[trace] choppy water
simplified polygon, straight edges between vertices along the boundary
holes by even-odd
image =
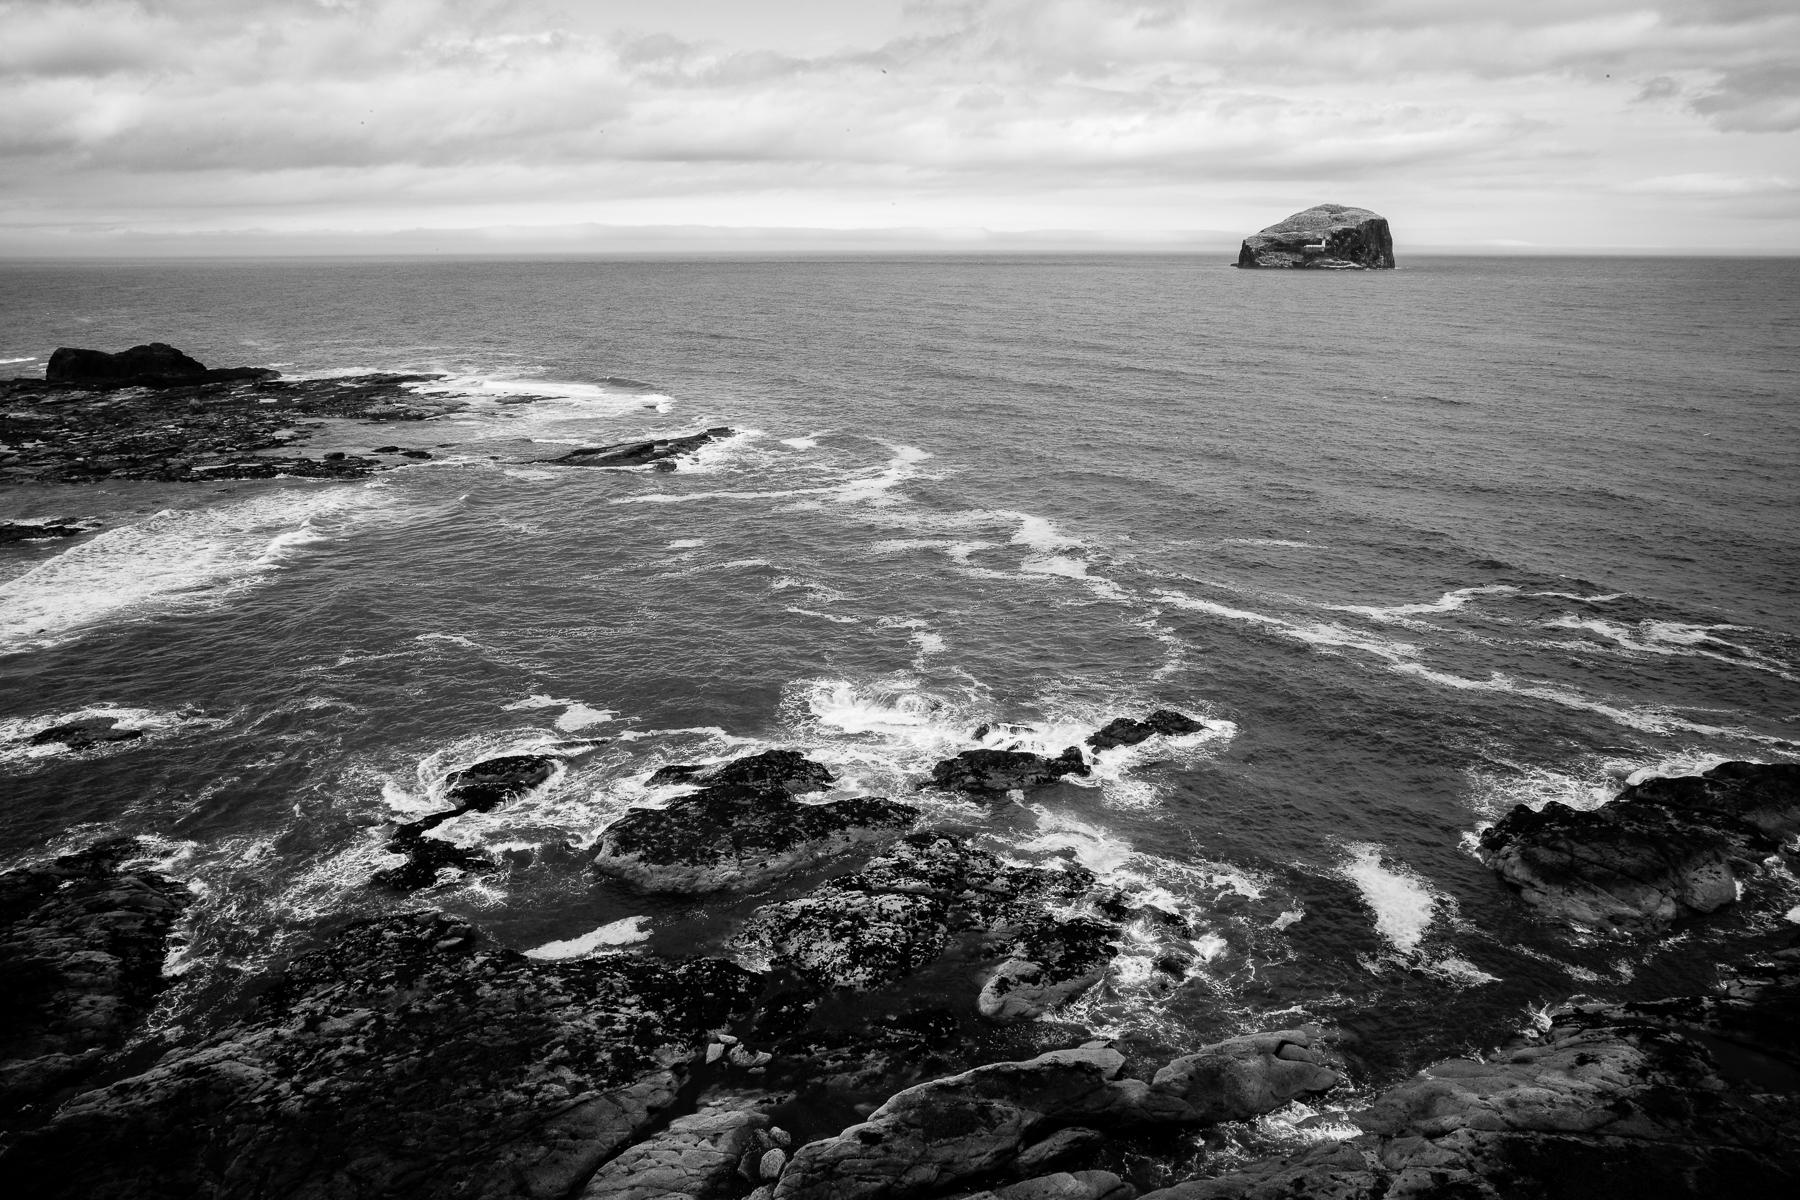
[[[1054,753],[1115,716],[1166,705],[1206,718],[1206,733],[1104,754],[1094,777],[991,808],[925,796],[922,802],[1020,858],[1063,854],[1201,918],[1204,976],[1171,995],[1151,984],[1149,932],[1079,1018],[1166,1044],[1309,1018],[1330,1023],[1374,1074],[1504,1035],[1531,1007],[1570,996],[1652,994],[1707,981],[1707,945],[1773,934],[1800,888],[1770,873],[1733,914],[1659,942],[1596,941],[1535,922],[1468,852],[1470,833],[1517,802],[1599,803],[1636,775],[1800,757],[1800,261],[1420,259],[1380,274],[1256,274],[1186,257],[766,261],[228,263],[0,268],[0,360],[34,374],[54,346],[170,341],[211,364],[271,363],[291,372],[434,368],[476,399],[467,414],[369,437],[442,448],[440,459],[362,482],[244,481],[207,488],[124,483],[0,492],[0,516],[97,516],[107,531],[78,544],[7,547],[0,558],[1,853],[16,861],[110,830],[148,834],[201,889],[171,1023],[338,915],[399,903],[366,890],[387,821],[432,809],[443,772],[496,753],[549,748],[566,768],[524,803],[461,818],[438,832],[514,855],[507,875],[426,895],[522,947],[564,954],[609,943],[713,951],[758,897],[688,906],[643,899],[590,877],[578,853],[662,764],[794,745],[844,773],[839,794],[905,794],[986,721],[1030,723],[1029,743]],[[717,424],[742,431],[677,474],[533,466],[562,447]],[[53,720],[97,710],[150,730],[144,741],[76,755],[17,744]]]

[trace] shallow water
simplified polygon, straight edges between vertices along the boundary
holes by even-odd
[[[167,862],[203,887],[165,1020],[179,1024],[330,918],[406,903],[367,890],[386,822],[431,810],[446,771],[498,753],[548,749],[566,768],[525,801],[444,825],[441,834],[512,855],[507,874],[419,898],[470,913],[510,944],[564,954],[612,943],[715,952],[758,897],[687,905],[637,896],[589,876],[578,850],[626,806],[657,799],[641,782],[655,766],[793,745],[843,774],[836,794],[901,794],[1019,859],[1066,854],[1199,922],[1200,976],[1170,994],[1154,983],[1148,930],[1126,945],[1113,987],[1064,1015],[1161,1044],[1310,1018],[1330,1024],[1372,1074],[1499,1038],[1543,1002],[1704,985],[1710,948],[1787,929],[1795,881],[1768,873],[1736,912],[1662,942],[1605,942],[1535,922],[1467,851],[1471,833],[1516,803],[1599,803],[1637,775],[1800,756],[1800,405],[1800,261],[1420,258],[1391,273],[1257,274],[1189,258],[550,262],[264,262],[0,267],[0,359],[31,375],[55,346],[170,341],[211,364],[273,363],[290,372],[439,369],[471,407],[427,426],[369,429],[368,441],[435,446],[440,459],[361,482],[243,481],[207,487],[122,483],[4,491],[5,516],[96,516],[107,530],[77,544],[8,546],[0,560],[0,775],[9,798],[0,851],[18,861],[112,830],[153,835]],[[913,789],[985,722],[1026,723],[1021,743],[1055,753],[1116,716],[1156,706],[1204,717],[1206,732],[1101,754],[1094,776],[991,807]],[[545,467],[566,447],[720,425],[741,431],[675,473]],[[50,722],[93,710],[148,730],[144,740],[77,754],[18,745]]]

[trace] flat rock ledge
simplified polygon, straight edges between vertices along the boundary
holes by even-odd
[[[1236,266],[1240,268],[1265,268],[1331,270],[1388,269],[1396,267],[1388,221],[1369,210],[1336,204],[1321,204],[1294,214],[1243,240]]]
[[[992,796],[1054,783],[1068,775],[1088,775],[1090,770],[1077,747],[1069,746],[1056,758],[1019,750],[979,749],[965,751],[934,765],[930,785],[943,789]]]
[[[1728,762],[1697,777],[1654,778],[1624,790],[1616,799],[1597,809],[1582,812],[1553,801],[1538,811],[1519,805],[1480,836],[1483,859],[1534,908],[1565,921],[1610,931],[1656,930],[1682,919],[1710,913],[1736,902],[1740,883],[1800,828],[1800,765]]]
[[[733,436],[735,432],[731,427],[713,427],[696,434],[579,448],[557,457],[538,461],[554,465],[619,469],[649,465],[661,470],[675,470],[677,458],[691,453],[712,442]]]

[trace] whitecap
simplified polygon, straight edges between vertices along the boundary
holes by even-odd
[[[239,589],[255,584],[302,548],[333,536],[325,522],[385,500],[378,486],[287,489],[212,508],[165,510],[143,520],[106,530],[0,585],[0,653],[58,644],[110,619],[144,619],[185,609],[220,605]]]
[[[843,624],[856,624],[861,623],[861,619],[853,616],[843,616],[812,610],[790,605],[783,609],[789,613],[821,619],[832,623]]]
[[[571,939],[548,942],[523,952],[526,957],[545,960],[575,958],[592,954],[601,948],[634,944],[648,939],[650,918],[643,916],[632,916],[601,925],[588,933]]]
[[[1325,548],[1312,543],[1294,540],[1267,538],[1226,538],[1223,543],[1229,545],[1247,545],[1260,547],[1277,548],[1321,549]]]
[[[1518,594],[1519,588],[1507,585],[1484,585],[1453,590],[1445,593],[1433,602],[1406,604],[1391,606],[1327,605],[1332,609],[1364,615],[1377,620],[1388,621],[1403,617],[1456,611],[1478,596]]]
[[[816,437],[793,437],[780,439],[780,444],[788,446],[796,450],[809,450],[817,447],[818,441]]]
[[[1019,527],[1009,540],[1013,543],[1025,545],[1046,554],[1061,550],[1078,548],[1084,545],[1083,541],[1062,534],[1053,522],[1045,518],[1025,513],[1009,513],[1019,521]]]
[[[1346,846],[1351,858],[1340,871],[1360,892],[1365,903],[1374,914],[1376,931],[1397,950],[1408,955],[1416,952],[1435,917],[1437,901],[1429,885],[1402,865],[1383,865],[1381,847],[1370,842]]]
[[[698,548],[706,544],[704,539],[693,538],[695,539],[678,539],[667,543],[665,549],[676,550]]]

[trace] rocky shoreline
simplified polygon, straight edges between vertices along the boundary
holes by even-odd
[[[543,961],[502,946],[464,919],[425,907],[343,925],[274,973],[247,1009],[218,1029],[170,1044],[138,1037],[187,898],[181,881],[133,864],[129,838],[0,877],[0,963],[10,981],[0,1179],[42,1197],[688,1197],[692,1200],[1094,1200],[1313,1197],[1705,1196],[1800,1184],[1800,947],[1794,940],[1725,967],[1713,992],[1641,1003],[1569,1002],[1490,1054],[1444,1060],[1370,1095],[1299,1152],[1180,1174],[1177,1154],[1154,1172],[1126,1151],[1342,1094],[1348,1077],[1329,1028],[1268,1029],[1146,1061],[1065,1023],[1067,1046],[1020,1056],[1015,1021],[1049,1015],[1103,979],[1124,927],[1169,931],[1161,969],[1182,978],[1183,919],[1107,888],[1077,863],[1008,864],[889,798],[801,799],[835,783],[830,770],[792,750],[661,769],[646,786],[693,789],[621,815],[591,848],[592,871],[652,894],[754,893],[779,877],[802,876],[800,890],[751,909],[721,957],[671,957],[621,950]],[[1797,853],[1800,767],[1729,763],[1694,778],[1650,780],[1574,824],[1566,811],[1516,809],[1482,839],[1497,874],[1550,914],[1623,938],[1641,927],[1582,897],[1638,870],[1644,836],[1689,843],[1700,825],[1727,839],[1738,871]],[[442,870],[483,870],[432,833],[460,815],[513,803],[556,775],[557,759],[519,754],[470,765],[443,779],[445,810],[396,829],[388,848],[405,861],[369,884],[387,892],[429,888]],[[986,802],[1054,781],[1089,760],[1073,746],[1058,756],[975,750],[942,761],[928,784]],[[1168,710],[1112,722],[1086,740],[1095,752],[1201,726]],[[859,1003],[925,971],[948,981],[925,1006]],[[1519,883],[1518,862],[1555,862],[1561,890]],[[1647,905],[1649,923],[1706,919],[1706,907]]]
[[[443,382],[442,374],[379,373],[331,378],[285,379],[266,367],[209,368],[166,344],[153,343],[116,354],[60,347],[52,356],[44,379],[0,379],[0,483],[87,483],[109,478],[179,482],[282,477],[350,479],[435,457],[456,443],[437,442],[428,447],[392,445],[390,426],[417,427],[466,409],[467,401],[452,394],[420,391],[420,386]],[[672,470],[677,458],[735,431],[720,426],[694,435],[582,448],[548,462],[566,466],[611,467],[653,466]],[[370,424],[370,450],[309,451],[307,441],[327,418]],[[0,525],[0,542],[60,536],[73,525],[67,521]],[[538,397],[518,396],[508,402],[529,403]]]

